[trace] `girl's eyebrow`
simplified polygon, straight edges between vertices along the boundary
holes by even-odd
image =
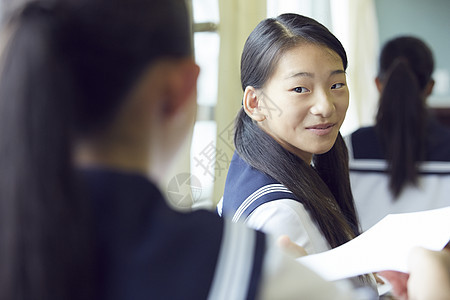
[[[295,72],[297,73],[292,73],[285,78],[288,79],[298,77],[307,77],[314,78],[314,73],[308,72]]]
[[[330,73],[330,77],[334,75],[345,74],[346,74],[345,70],[340,69],[336,69],[338,70],[335,70],[331,72]]]
[[[293,73],[287,76],[286,79],[294,78],[299,77],[306,77],[313,78],[315,77],[314,73],[308,72],[295,72],[297,73]],[[331,71],[329,77],[336,75],[343,74],[345,74],[345,71],[342,69],[339,69]]]

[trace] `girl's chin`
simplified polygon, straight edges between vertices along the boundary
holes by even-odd
[[[331,146],[327,147],[319,148],[315,151],[312,153],[315,155],[319,155],[324,154],[330,151],[332,148],[334,144],[334,142]]]

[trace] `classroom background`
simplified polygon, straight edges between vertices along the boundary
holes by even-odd
[[[292,12],[306,15],[316,19],[329,28],[342,42],[348,54],[349,66],[347,73],[350,95],[350,104],[345,121],[341,129],[342,135],[347,135],[359,127],[373,124],[377,108],[378,94],[374,81],[377,71],[377,64],[380,47],[388,40],[398,35],[412,35],[422,39],[431,47],[435,56],[436,67],[433,76],[436,84],[428,103],[442,121],[450,124],[450,61],[447,56],[450,51],[450,40],[445,37],[450,26],[450,1],[446,0],[285,0],[188,0],[192,18],[193,44],[196,60],[201,68],[201,72],[198,85],[198,109],[197,120],[192,137],[181,150],[178,159],[161,188],[166,191],[169,202],[177,209],[186,210],[201,208],[213,209],[222,196],[228,168],[234,149],[233,138],[234,118],[241,105],[242,91],[240,84],[240,55],[247,36],[260,20],[287,12]],[[281,113],[283,108],[273,105],[272,110],[274,114]]]
[[[330,29],[343,44],[348,54],[349,66],[347,70],[347,76],[350,93],[350,105],[340,133],[345,136],[360,127],[373,124],[377,108],[378,94],[374,81],[377,71],[377,64],[380,47],[388,40],[399,35],[412,35],[425,41],[433,51],[436,65],[434,74],[435,86],[432,94],[428,100],[428,104],[441,121],[450,125],[450,61],[448,57],[450,50],[450,41],[447,37],[450,26],[450,1],[446,0],[261,0],[186,0],[190,9],[192,21],[192,36],[195,58],[201,69],[198,87],[198,106],[197,119],[192,136],[180,150],[177,160],[161,185],[170,204],[176,209],[187,210],[202,208],[213,209],[222,196],[228,168],[234,151],[233,136],[234,119],[241,105],[242,97],[242,89],[240,85],[240,57],[245,40],[254,27],[263,19],[288,12],[298,13],[314,18]],[[26,0],[1,0],[0,11],[4,12]],[[272,110],[274,114],[282,113],[283,108],[273,104]]]

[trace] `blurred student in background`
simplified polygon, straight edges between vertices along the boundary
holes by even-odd
[[[362,229],[366,230],[390,213],[411,212],[443,207],[450,205],[450,136],[450,130],[436,121],[427,108],[427,97],[431,94],[434,83],[432,76],[434,65],[433,55],[429,47],[420,39],[405,36],[392,39],[385,44],[380,54],[379,69],[376,84],[380,94],[379,107],[374,126],[359,129],[346,138],[350,158],[349,160],[351,185]]]

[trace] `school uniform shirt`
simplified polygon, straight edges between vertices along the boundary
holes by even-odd
[[[276,237],[287,234],[291,240],[305,249],[308,254],[314,254],[326,251],[331,249],[330,245],[321,232],[318,226],[304,206],[291,191],[271,177],[252,167],[247,163],[235,152],[232,159],[227,176],[223,197],[216,208],[219,215],[231,218],[235,222],[242,222],[254,229],[262,231]],[[358,288],[367,289],[366,293],[377,295],[375,279],[370,275],[370,281],[364,285],[359,278],[349,278],[353,285]],[[349,282],[345,280],[337,284],[344,284]]]
[[[395,201],[389,189],[389,176],[387,172],[387,163],[382,153],[381,146],[374,127],[367,127],[359,129],[345,138],[346,143],[349,150],[349,162],[351,186],[362,230],[366,230],[374,225],[388,214],[420,211],[450,206],[450,130],[436,122],[431,120],[428,127],[427,136],[426,159],[419,164],[418,187],[410,186],[405,187],[400,196]]]
[[[256,297],[270,299],[355,299],[355,295],[351,292],[326,281],[302,265],[281,255],[271,240],[261,233],[220,218],[213,213],[205,211],[182,213],[170,209],[157,187],[141,174],[102,169],[88,169],[80,172],[84,193],[94,202],[95,234],[97,246],[96,265],[98,299],[252,299]]]
[[[284,235],[288,235],[292,241],[305,248],[308,254],[314,254],[332,249],[329,245],[318,226],[304,206],[291,191],[271,177],[250,166],[236,152],[232,159],[227,176],[223,198],[219,204],[218,211],[222,211],[222,215],[230,217],[234,222],[244,222],[252,228],[277,236]]]

